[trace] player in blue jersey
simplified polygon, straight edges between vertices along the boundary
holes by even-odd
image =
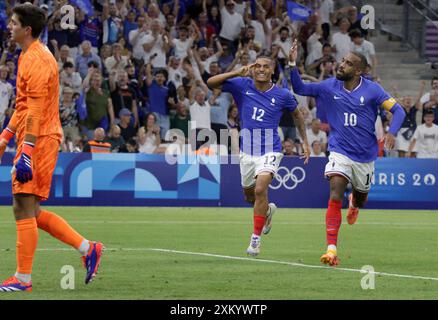
[[[349,206],[347,216],[348,224],[354,224],[357,220],[359,209],[363,207],[366,201],[374,171],[374,163],[378,153],[378,144],[375,132],[375,124],[379,107],[381,106],[393,115],[392,122],[388,132],[385,136],[386,147],[391,150],[394,146],[395,138],[406,114],[403,109],[380,85],[361,76],[366,68],[367,60],[362,54],[352,52],[345,56],[339,66],[336,77],[312,84],[304,84],[295,65],[297,56],[297,43],[295,39],[289,55],[289,65],[291,69],[291,81],[295,93],[302,95],[316,97],[324,106],[330,128],[328,147],[330,154],[325,170],[325,175],[330,181],[330,197],[326,217],[327,251],[321,258],[321,262],[333,266],[339,263],[337,255],[337,240],[342,218],[341,213],[342,202],[348,183],[352,183],[353,191],[349,198]]]
[[[310,154],[310,150],[307,139],[304,121],[295,99],[290,91],[275,86],[271,80],[274,70],[274,64],[270,57],[258,57],[253,65],[243,67],[238,70],[214,76],[208,79],[207,85],[211,88],[222,86],[222,91],[231,93],[238,107],[241,120],[240,147],[240,161],[241,181],[246,201],[254,205],[254,227],[247,253],[254,256],[259,255],[261,234],[268,234],[271,229],[273,215],[276,209],[276,204],[268,202],[268,189],[273,177],[276,173],[283,155],[281,142],[277,129],[284,109],[289,110],[293,117],[296,125],[304,142],[303,147],[304,151],[302,157],[307,164]]]

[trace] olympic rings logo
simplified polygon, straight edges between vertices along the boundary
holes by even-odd
[[[306,176],[305,170],[300,167],[295,167],[290,170],[286,167],[283,166],[278,168],[277,172],[274,177],[270,186],[270,188],[276,190],[283,186],[285,188],[288,190],[292,190],[296,188],[298,184],[304,181]]]

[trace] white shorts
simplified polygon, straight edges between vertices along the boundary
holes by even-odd
[[[325,170],[325,176],[328,177],[335,175],[341,175],[348,179],[352,185],[354,189],[360,192],[367,193],[370,191],[371,184],[371,180],[374,173],[374,161],[368,163],[364,163],[358,162],[352,160],[346,156],[335,152],[331,152],[329,157],[329,161],[326,165]]]
[[[262,156],[254,156],[246,154],[247,153],[240,152],[240,161],[241,183],[243,188],[249,188],[255,185],[256,181],[256,177],[262,172],[269,172],[274,175],[276,174],[283,155],[282,153],[274,152],[267,153]]]

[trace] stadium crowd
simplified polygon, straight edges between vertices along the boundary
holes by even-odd
[[[273,80],[277,85],[293,91],[289,80],[288,53],[294,38],[298,38],[300,47],[299,69],[303,79],[309,82],[318,82],[336,75],[336,66],[349,51],[356,51],[365,55],[369,65],[363,77],[379,82],[376,54],[369,31],[361,28],[361,13],[347,1],[319,0],[296,1],[314,10],[307,22],[292,21],[287,12],[285,0],[257,0],[253,1],[231,0],[92,0],[93,12],[86,12],[75,6],[75,29],[63,29],[61,8],[68,0],[36,0],[32,2],[47,11],[48,26],[41,37],[58,61],[60,76],[60,118],[64,132],[61,152],[119,152],[161,154],[175,140],[186,144],[190,135],[202,129],[212,130],[219,138],[221,130],[228,131],[229,141],[217,141],[227,145],[224,152],[239,153],[230,141],[238,144],[239,130],[239,118],[238,109],[231,95],[218,89],[210,90],[206,85],[207,79],[214,75],[249,65],[260,55],[267,55],[273,58],[276,65]],[[420,157],[438,157],[438,78],[434,78],[430,85],[422,81],[417,97],[393,94],[405,109],[407,115],[397,139],[397,154],[388,155],[381,144],[379,156]],[[14,110],[16,74],[20,48],[8,39],[7,22],[16,1],[10,0],[0,2],[0,125],[5,128]],[[314,157],[326,157],[327,137],[330,131],[322,104],[313,98],[295,95],[308,127],[307,133]],[[284,112],[279,129],[285,155],[296,156],[301,152],[301,141],[290,114]],[[381,109],[376,124],[376,134],[380,140],[389,126],[391,116]],[[8,151],[13,151],[15,146],[12,141]]]

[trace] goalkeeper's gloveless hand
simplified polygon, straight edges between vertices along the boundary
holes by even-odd
[[[21,156],[16,165],[15,164],[16,172],[16,179],[21,183],[25,183],[32,180],[33,176],[32,172],[32,168],[31,157],[34,146],[33,144],[28,142],[24,142],[22,150]]]

